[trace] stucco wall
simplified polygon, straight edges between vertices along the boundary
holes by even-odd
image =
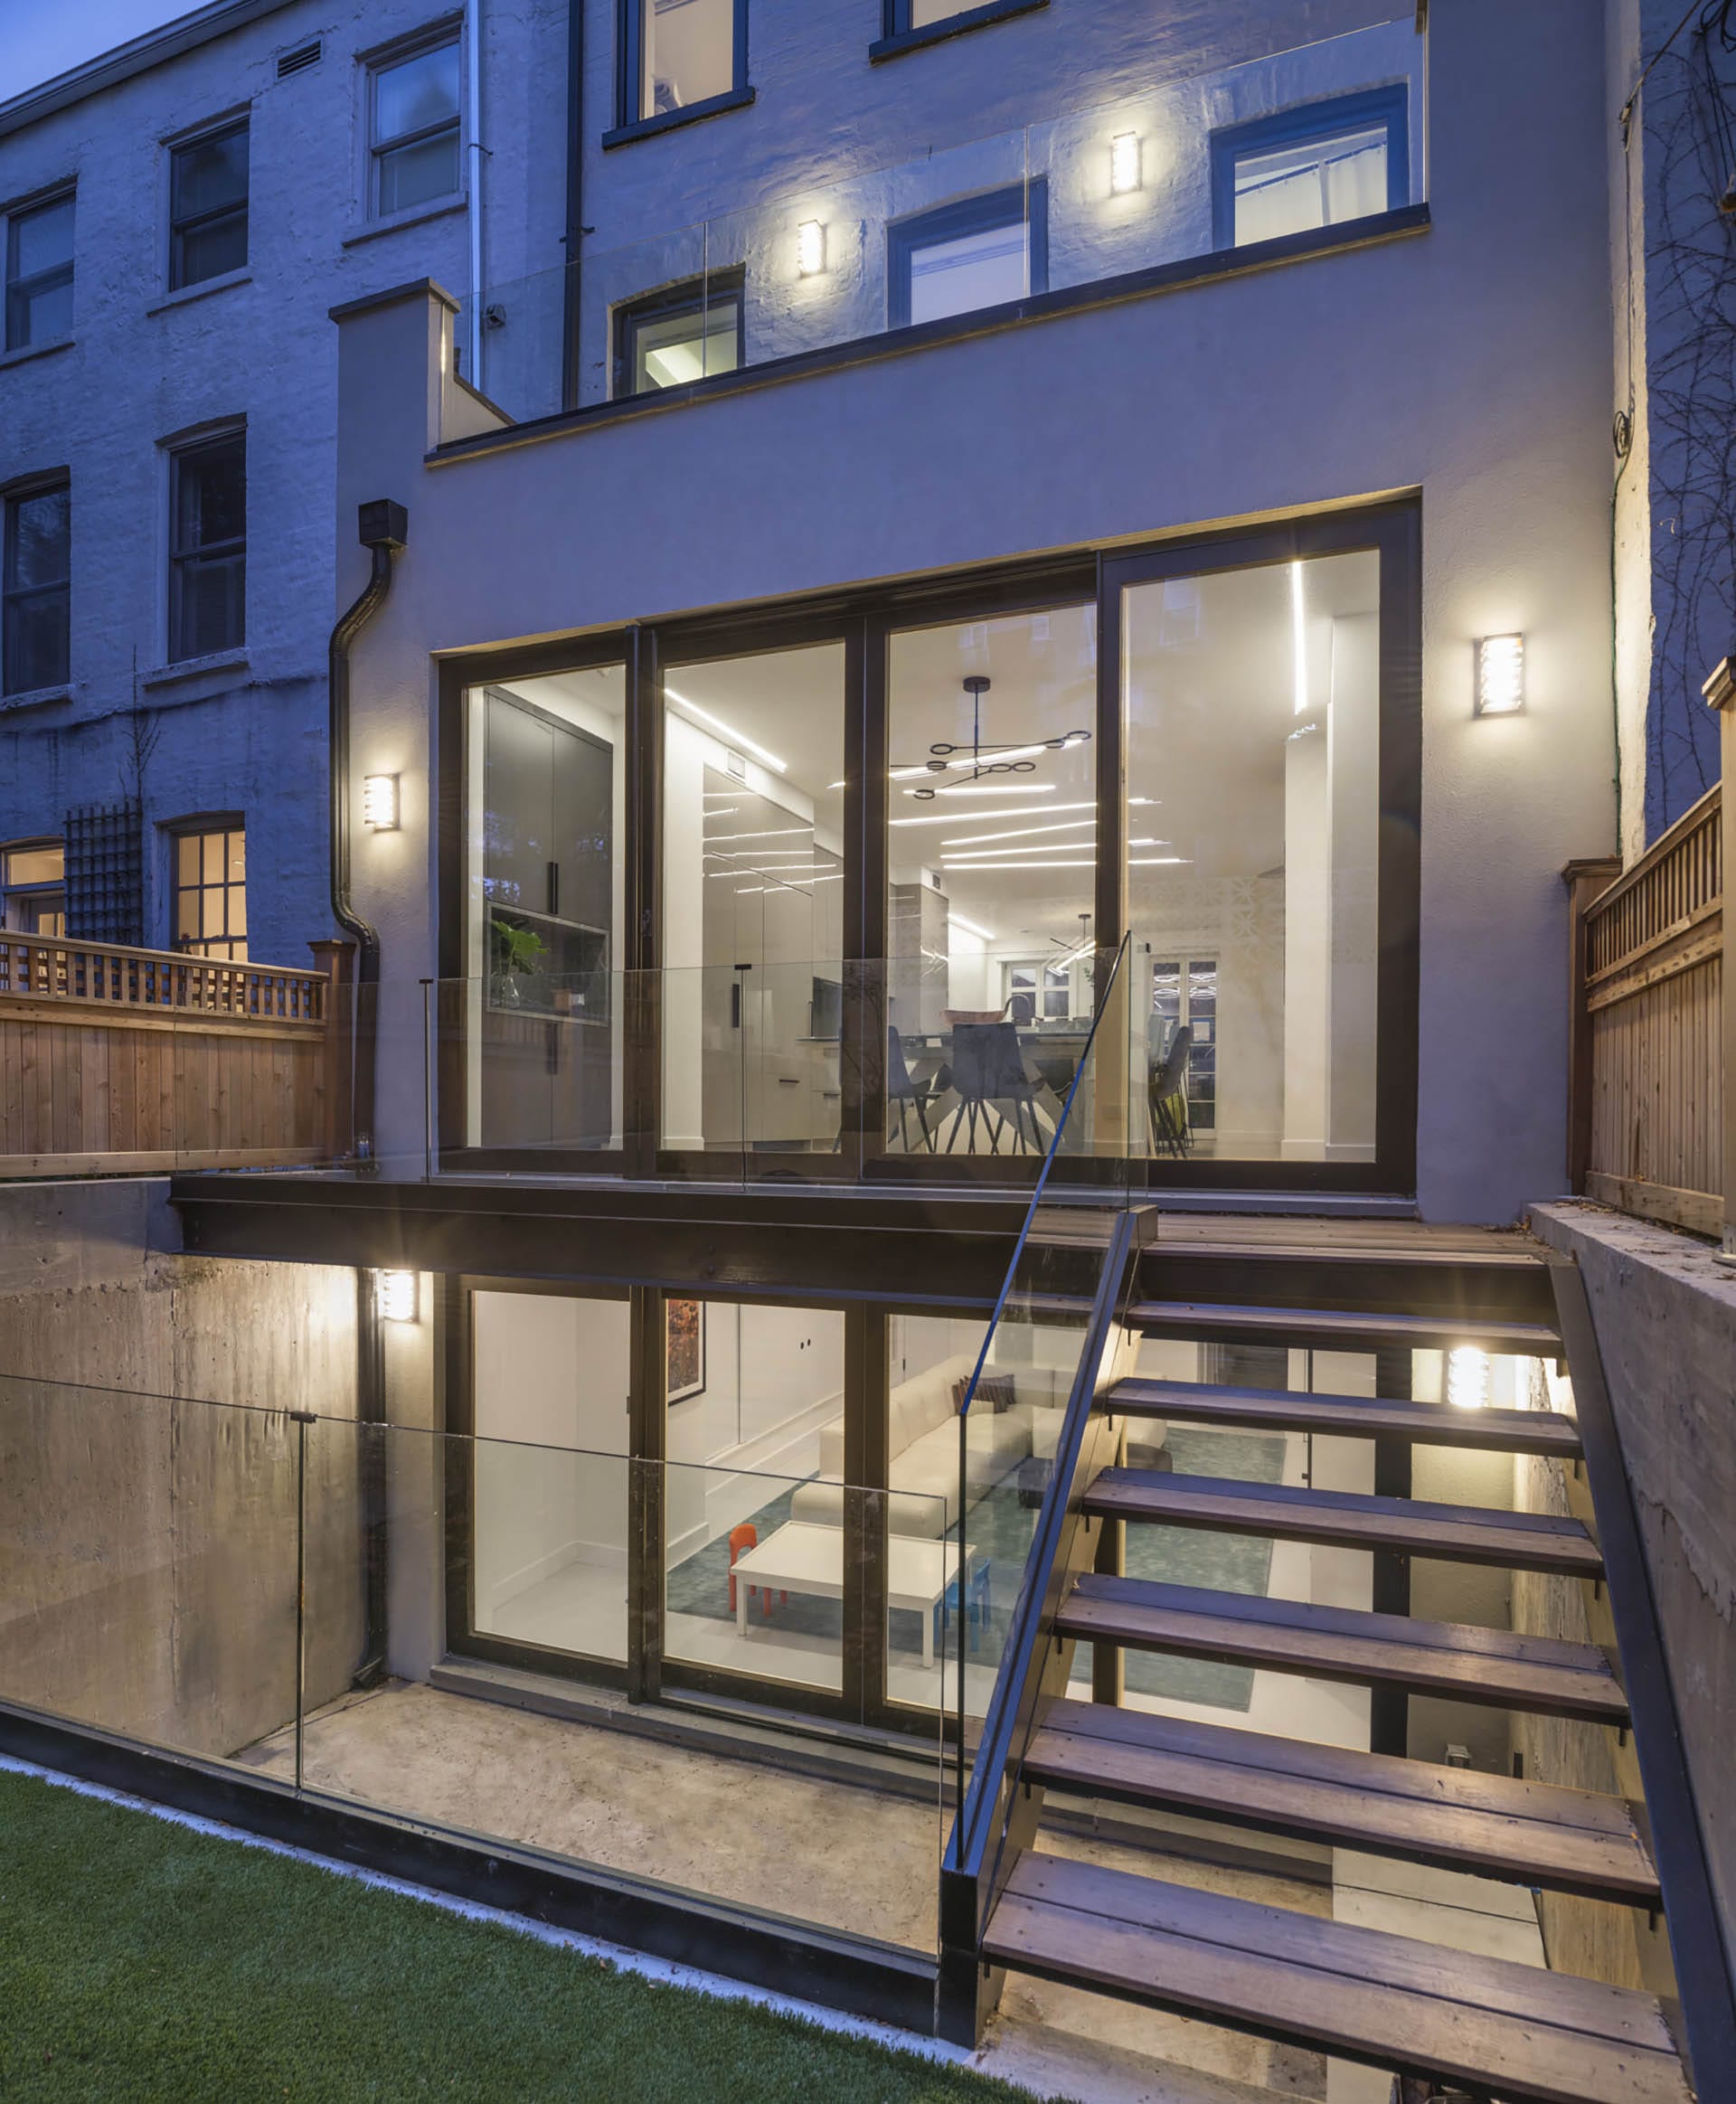
[[[144,930],[154,947],[170,939],[169,842],[158,828],[192,814],[240,811],[246,821],[250,952],[264,962],[306,965],[307,941],[332,932],[326,894],[325,644],[331,625],[336,372],[328,307],[340,300],[428,272],[463,293],[470,282],[468,218],[463,204],[382,231],[364,217],[365,53],[453,14],[437,0],[303,0],[37,121],[9,131],[0,107],[0,208],[50,185],[76,181],[74,311],[71,346],[0,361],[0,481],[71,470],[72,684],[63,699],[0,703],[0,841],[58,834],[71,805],[141,796],[146,829]],[[485,274],[513,276],[560,251],[565,0],[520,0],[486,9],[484,122],[495,152],[487,163]],[[245,419],[248,434],[247,646],[241,659],[166,674],[167,465],[161,442],[205,424]],[[243,109],[251,122],[247,278],[167,299],[168,138]],[[141,787],[134,765],[130,720],[141,705],[159,728]],[[319,36],[320,62],[278,81],[275,58]]]
[[[402,773],[404,829],[358,843],[356,882],[410,1024],[416,977],[433,970],[430,654],[1085,544],[1136,542],[1207,524],[1406,490],[1421,491],[1424,629],[1420,1197],[1430,1217],[1502,1221],[1564,1182],[1565,932],[1561,864],[1612,844],[1608,441],[1610,377],[1607,228],[1566,206],[1603,172],[1603,61],[1574,0],[1541,0],[1518,13],[1492,0],[1438,11],[1431,53],[1433,226],[1420,237],[791,381],[425,469],[432,394],[414,376],[439,349],[421,308],[376,309],[343,324],[338,514],[383,494],[409,503],[412,534],[389,605],[357,648],[355,770]],[[1516,718],[1472,720],[1472,638],[1513,627],[1529,637],[1529,706]],[[386,1144],[417,1158],[420,1093],[386,1091]],[[339,599],[358,589],[360,561],[340,562]]]

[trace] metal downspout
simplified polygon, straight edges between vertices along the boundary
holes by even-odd
[[[352,1111],[353,1150],[357,1160],[373,1163],[376,1015],[381,952],[379,931],[355,910],[351,895],[350,760],[350,651],[355,637],[384,601],[391,585],[393,558],[404,546],[408,516],[403,505],[378,499],[358,507],[358,538],[372,552],[372,571],[366,587],[335,625],[328,645],[330,899],[334,918],[358,948],[354,1015],[352,1020],[354,1048]]]
[[[580,390],[580,243],[587,230],[582,223],[584,131],[583,127],[583,0],[568,0],[568,99],[566,201],[564,244],[561,409],[565,411],[579,408]]]

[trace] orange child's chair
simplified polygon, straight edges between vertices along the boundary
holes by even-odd
[[[757,1529],[751,1523],[743,1522],[732,1529],[729,1536],[731,1574],[729,1580],[729,1606],[731,1614],[737,1610],[737,1582],[733,1568],[739,1557],[758,1545]],[[764,1616],[769,1618],[771,1612],[771,1591],[769,1588],[757,1588],[750,1582],[747,1592],[750,1605],[756,1589],[761,1592]],[[780,1593],[781,1603],[787,1605],[788,1593]]]

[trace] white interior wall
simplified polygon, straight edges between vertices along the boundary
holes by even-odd
[[[625,1568],[627,1510],[627,1429],[628,1304],[542,1294],[477,1291],[472,1297],[476,1459],[474,1567],[478,1625],[486,1628],[492,1609],[571,1562]]]

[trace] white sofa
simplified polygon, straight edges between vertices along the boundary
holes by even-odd
[[[896,1386],[889,1396],[890,1532],[901,1535],[936,1537],[956,1524],[958,1511],[959,1448],[953,1385],[970,1377],[975,1356],[958,1354]],[[1002,1482],[1030,1455],[1052,1459],[1072,1373],[1027,1365],[991,1365],[984,1373],[1013,1380],[1015,1401],[999,1413],[976,1401],[967,1416],[966,1466],[971,1488],[982,1489]],[[799,1486],[792,1497],[792,1518],[814,1524],[843,1524],[844,1425],[841,1416],[820,1430],[820,1478]]]

